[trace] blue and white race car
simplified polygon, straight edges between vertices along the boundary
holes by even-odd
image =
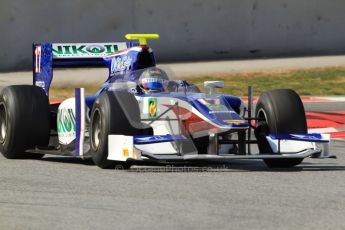
[[[165,71],[157,67],[152,49],[147,44],[146,39],[158,39],[158,34],[127,34],[126,38],[134,41],[115,43],[99,43],[91,44],[77,43],[69,44],[51,43],[33,44],[33,85],[16,85],[3,88],[0,97],[0,151],[7,158],[39,158],[46,154],[53,154],[83,158],[92,158],[95,164],[102,168],[113,168],[117,166],[128,168],[132,165],[144,162],[172,163],[201,160],[262,159],[270,167],[290,167],[300,164],[305,157],[325,158],[330,157],[328,149],[330,138],[327,134],[308,134],[304,108],[300,98],[292,89],[281,89],[265,92],[260,96],[253,114],[252,90],[249,90],[249,101],[247,106],[237,96],[216,94],[214,89],[224,87],[224,83],[220,81],[205,81],[204,86],[208,92],[204,92],[198,87],[183,80],[172,80]],[[94,95],[84,95],[84,88],[75,88],[75,96],[58,103],[49,103],[49,90],[53,77],[53,67],[58,66],[75,66],[106,65],[109,70],[109,77]],[[259,151],[253,153],[251,145],[258,145]]]

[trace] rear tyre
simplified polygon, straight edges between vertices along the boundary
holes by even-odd
[[[91,152],[93,161],[98,167],[105,169],[111,168],[122,169],[126,169],[130,168],[130,164],[127,162],[121,162],[111,161],[107,159],[108,155],[108,134],[133,135],[142,135],[146,134],[148,135],[152,134],[152,129],[139,129],[130,124],[137,121],[140,126],[140,113],[137,101],[133,95],[127,92],[120,92],[103,92],[96,100],[93,106],[91,114],[90,137]],[[124,111],[124,106],[126,107],[126,111]]]
[[[50,132],[50,120],[49,103],[48,98],[43,90],[37,86],[25,85],[18,85],[14,86],[10,86],[3,89],[0,94],[0,150],[3,156],[9,159],[22,158],[28,158],[37,159],[42,158],[45,154],[40,154],[26,153],[25,151],[36,147],[37,146],[47,146],[49,142]]]
[[[272,134],[286,134],[290,133],[303,134],[307,133],[307,126],[304,108],[302,101],[296,92],[290,89],[279,89],[266,92],[261,95],[256,106],[256,117],[260,119],[256,126],[255,135],[258,141],[258,145],[260,153],[273,153],[273,152],[266,138],[267,135]],[[264,159],[264,161],[268,167],[292,167],[299,164],[303,161],[303,158],[295,158],[291,159]]]

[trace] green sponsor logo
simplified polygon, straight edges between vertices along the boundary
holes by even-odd
[[[156,118],[157,116],[157,98],[149,98],[148,101],[148,117],[151,118]]]
[[[74,132],[76,131],[76,127],[75,116],[72,109],[62,109],[60,110],[59,110],[57,118],[57,129],[58,133],[69,133]]]
[[[65,44],[67,45],[57,45],[52,48],[53,55],[58,56],[67,56],[72,55],[70,56],[77,55],[81,56],[86,55],[84,56],[95,54],[95,55],[100,54],[111,54],[118,51],[118,46],[113,44],[107,44],[103,45],[99,44],[81,45],[69,45]]]

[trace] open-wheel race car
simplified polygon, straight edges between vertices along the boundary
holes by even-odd
[[[134,41],[115,43],[79,43],[69,44],[51,43],[33,44],[33,85],[15,85],[4,88],[0,96],[0,152],[7,158],[41,158],[45,154],[53,154],[83,158],[91,158],[96,165],[102,168],[113,168],[117,166],[127,168],[138,163],[149,162],[169,163],[208,160],[251,159],[262,159],[270,167],[290,167],[300,164],[305,157],[324,158],[330,157],[328,149],[330,136],[326,134],[308,133],[304,108],[300,98],[292,89],[279,89],[265,92],[259,97],[254,113],[252,90],[249,86],[249,100],[247,105],[237,96],[217,94],[215,89],[225,87],[222,81],[205,81],[203,89],[184,80],[172,80],[165,71],[157,67],[152,49],[146,44],[146,39],[158,39],[158,34],[127,34],[126,38]],[[53,67],[58,66],[75,66],[106,65],[109,69],[109,77],[94,95],[84,95],[83,87],[75,89],[75,96],[59,102],[49,103],[49,90],[53,75]],[[252,151],[251,145],[257,145],[259,151]]]

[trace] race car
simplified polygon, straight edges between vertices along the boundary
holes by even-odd
[[[112,168],[120,166],[127,169],[132,165],[156,162],[164,164],[169,163],[215,160],[219,161],[235,159],[262,159],[270,167],[292,167],[301,163],[305,157],[324,158],[331,157],[329,150],[330,136],[326,134],[308,133],[304,107],[298,94],[290,89],[279,89],[263,92],[256,103],[255,113],[252,112],[253,104],[253,90],[250,86],[247,106],[239,96],[216,94],[216,89],[224,87],[224,81],[206,81],[203,88],[183,80],[174,80],[162,69],[157,67],[153,51],[147,44],[147,39],[157,39],[159,34],[127,34],[126,38],[131,41],[112,43],[47,43],[33,44],[33,85],[15,85],[4,88],[0,96],[0,150],[4,157],[11,159],[16,158],[42,158],[46,153],[81,158],[91,158],[96,165],[102,168]],[[58,102],[49,100],[49,90],[53,77],[53,67],[64,66],[92,66],[101,65],[108,67],[109,76],[94,95],[84,95],[84,88],[76,88],[74,97]],[[250,145],[258,145],[258,151],[253,152]]]

